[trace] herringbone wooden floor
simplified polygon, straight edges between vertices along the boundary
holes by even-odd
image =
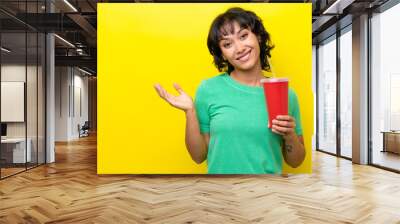
[[[214,223],[374,223],[400,223],[400,175],[368,166],[351,165],[351,162],[318,152],[314,152],[314,172],[310,175],[291,175],[287,177],[263,175],[259,176],[246,175],[214,176],[190,175],[160,175],[156,176],[130,175],[97,176],[96,171],[96,137],[91,137],[67,144],[58,144],[56,148],[56,163],[40,167],[4,180],[0,181],[0,223]]]

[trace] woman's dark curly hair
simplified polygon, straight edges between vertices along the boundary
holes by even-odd
[[[235,69],[228,61],[224,60],[221,49],[220,48],[219,43],[223,36],[234,33],[233,23],[237,22],[241,28],[250,29],[258,38],[260,46],[260,59],[261,65],[263,70],[270,71],[270,66],[267,57],[271,57],[270,52],[274,47],[271,43],[269,34],[264,27],[262,21],[255,13],[251,11],[247,11],[241,8],[235,7],[228,10],[224,13],[215,18],[210,28],[207,41],[207,45],[210,52],[214,59],[214,63],[219,71],[226,71],[230,73]]]

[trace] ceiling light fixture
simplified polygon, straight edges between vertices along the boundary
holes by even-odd
[[[10,53],[12,51],[4,47],[1,47],[1,51],[3,51],[7,53]]]
[[[356,0],[337,0],[326,9],[324,11],[322,14],[326,15],[327,14],[342,14],[344,9],[353,3]]]
[[[67,1],[69,0],[64,0],[64,1],[74,12],[78,12],[78,10],[69,2]]]
[[[79,70],[84,73],[89,75],[90,76],[94,75],[93,74],[89,72],[78,67],[78,71]]]
[[[73,48],[75,48],[75,45],[74,45],[65,39],[60,36],[56,34],[53,35],[65,43]]]

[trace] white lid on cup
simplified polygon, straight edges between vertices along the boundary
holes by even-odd
[[[261,79],[260,82],[260,83],[271,82],[287,82],[289,81],[288,78],[263,78],[265,79]]]

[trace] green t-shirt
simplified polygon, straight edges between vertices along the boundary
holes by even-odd
[[[195,103],[196,110],[200,126],[201,133],[210,133],[210,139],[208,147],[207,163],[208,165],[208,173],[213,174],[248,174],[281,173],[283,156],[281,151],[282,137],[272,132],[268,127],[268,117],[264,94],[262,87],[254,87],[242,84],[231,78],[226,72],[215,77],[202,81],[196,92]],[[297,97],[294,91],[289,88],[288,98],[289,106],[289,114],[296,119],[296,126],[295,131],[297,135],[302,135],[302,128],[300,118],[300,112]]]

